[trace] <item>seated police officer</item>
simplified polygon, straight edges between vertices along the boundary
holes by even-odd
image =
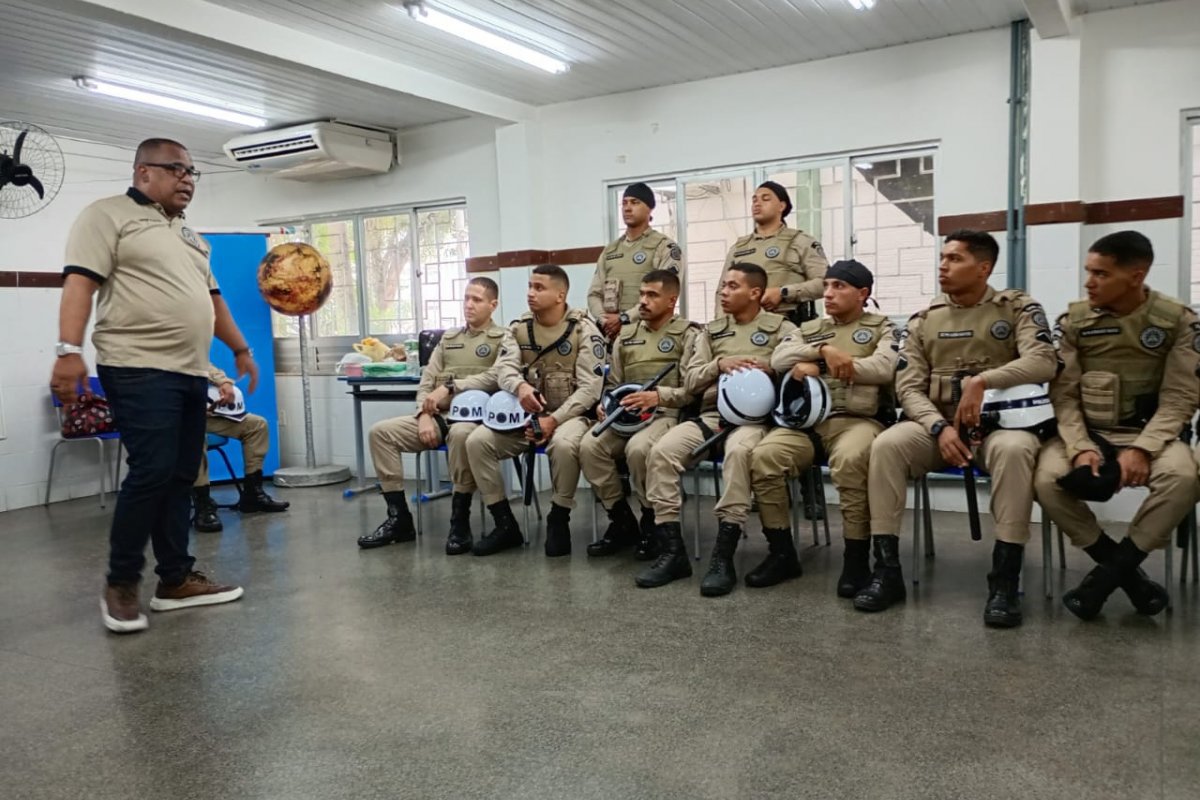
[[[588,546],[587,551],[590,556],[608,556],[637,541],[636,556],[642,561],[657,556],[653,543],[655,517],[645,491],[647,462],[652,446],[677,424],[680,409],[692,400],[683,385],[683,366],[693,353],[698,327],[674,313],[681,285],[675,272],[657,269],[642,278],[637,320],[623,327],[613,346],[607,384],[610,390],[621,391],[620,406],[636,419],[633,426],[639,429],[629,433],[623,419],[597,435],[583,436],[580,449],[580,460],[583,473],[607,512],[611,523],[602,538]],[[628,467],[630,487],[641,508],[640,524],[625,499],[617,464],[623,457]],[[639,388],[669,367],[670,371],[650,390]],[[599,417],[604,420],[604,400],[597,407]]]
[[[871,444],[895,414],[891,391],[897,357],[894,326],[886,316],[863,311],[874,281],[870,270],[854,260],[836,262],[825,274],[824,303],[827,317],[806,322],[784,339],[771,358],[771,368],[785,376],[777,422],[784,426],[771,430],[754,450],[751,462],[751,479],[770,553],[764,561],[744,579],[748,587],[765,587],[802,574],[791,534],[788,511],[787,478],[808,471],[819,451],[827,456],[832,481],[839,492],[845,544],[843,570],[836,590],[840,597],[851,598],[868,584],[871,573],[869,563],[870,540],[867,483]],[[787,408],[795,396],[807,416],[797,419]]]
[[[963,230],[947,235],[941,251],[939,283],[943,293],[910,319],[897,364],[896,394],[906,419],[878,435],[871,448],[868,483],[875,568],[870,584],[853,598],[857,610],[881,611],[907,596],[898,555],[900,522],[905,506],[908,481],[945,466],[972,469],[976,461],[991,474],[991,511],[995,521],[995,536],[984,621],[988,626],[1013,627],[1022,622],[1018,590],[1033,501],[1033,472],[1039,446],[1038,436],[1028,430],[998,430],[982,435],[981,408],[985,390],[1046,382],[1055,375],[1058,364],[1042,306],[1020,290],[995,291],[988,284],[1000,248],[988,233]]]
[[[1196,500],[1196,472],[1189,449],[1178,439],[1195,412],[1200,385],[1196,374],[1200,337],[1196,315],[1186,306],[1144,284],[1154,256],[1150,240],[1136,231],[1123,231],[1100,238],[1089,249],[1085,266],[1087,299],[1074,302],[1058,320],[1056,332],[1063,369],[1050,387],[1060,435],[1045,445],[1040,454],[1035,479],[1038,500],[1057,525],[1098,564],[1077,588],[1064,594],[1063,605],[1083,620],[1096,617],[1115,588],[1122,588],[1139,614],[1154,615],[1168,606],[1167,589],[1150,580],[1139,567],[1151,551],[1169,546],[1172,533]],[[1103,469],[1116,461],[1108,493],[1122,487],[1147,487],[1150,492],[1130,523],[1127,536],[1118,543],[1105,534],[1081,496],[1087,497],[1088,481],[1065,477],[1073,468],[1100,479]]]
[[[479,425],[467,440],[468,466],[494,519],[497,527],[474,545],[473,554],[484,557],[525,543],[507,500],[500,462],[542,444],[549,459],[553,498],[546,529],[545,554],[551,558],[571,554],[569,519],[580,474],[579,455],[580,442],[592,423],[587,416],[601,396],[605,340],[584,311],[567,307],[568,276],[559,265],[539,265],[531,271],[527,295],[529,311],[510,326],[518,348],[504,350],[496,364],[498,388],[515,395],[524,411],[536,417],[537,425],[507,432]]]
[[[447,555],[468,553],[474,544],[470,524],[470,502],[476,487],[467,462],[465,442],[477,425],[466,422],[448,423],[444,416],[455,394],[471,390],[493,392],[497,385],[495,362],[503,349],[515,350],[515,343],[506,329],[494,323],[492,316],[498,304],[498,286],[487,277],[475,277],[466,284],[463,301],[465,327],[448,329],[442,336],[423,369],[416,397],[417,413],[381,421],[372,426],[369,436],[370,450],[387,509],[387,518],[373,531],[358,537],[359,548],[368,549],[415,539],[415,525],[405,498],[402,453],[419,453],[445,445],[453,489],[450,528],[445,547]]]
[[[693,459],[692,453],[724,423],[728,432],[724,443],[723,492],[713,509],[720,525],[710,567],[701,585],[702,596],[727,595],[737,583],[733,557],[751,508],[750,456],[767,431],[766,425],[743,419],[722,418],[718,411],[718,385],[723,379],[751,385],[764,374],[773,377],[768,359],[781,340],[796,328],[781,315],[762,310],[760,301],[767,286],[767,276],[759,265],[735,263],[726,271],[721,296],[723,316],[709,323],[696,339],[696,346],[685,373],[685,388],[691,395],[702,396],[700,418],[674,427],[652,448],[647,469],[647,495],[655,514],[660,555],[655,563],[635,579],[642,588],[657,587],[693,574],[679,523],[681,502],[679,476]],[[766,378],[769,393],[766,420],[774,406],[774,388]]]
[[[289,503],[274,500],[264,489],[263,465],[270,446],[270,436],[267,420],[261,416],[246,411],[244,398],[232,379],[214,365],[210,364],[208,378],[210,385],[206,432],[238,440],[243,452],[244,476],[237,508],[242,513],[265,512],[281,512],[289,508]],[[223,525],[217,513],[218,508],[210,493],[207,453],[203,452],[192,492],[194,512],[193,525],[197,532],[221,532]]]

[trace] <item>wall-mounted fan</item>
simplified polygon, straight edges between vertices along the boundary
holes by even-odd
[[[57,143],[48,132],[32,124],[20,122],[0,122],[0,218],[14,219],[32,215],[48,205],[61,189],[65,173],[64,157]]]

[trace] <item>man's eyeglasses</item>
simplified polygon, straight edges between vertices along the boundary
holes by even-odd
[[[155,167],[171,171],[177,179],[182,179],[186,175],[191,176],[194,182],[199,182],[202,173],[193,166],[189,166],[178,162],[165,163],[145,162],[139,162],[143,166]]]

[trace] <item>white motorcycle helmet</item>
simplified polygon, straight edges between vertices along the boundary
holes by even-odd
[[[1004,389],[985,389],[981,410],[981,420],[985,426],[996,427],[1003,429],[1020,429],[1037,431],[1054,422],[1055,413],[1048,394],[1046,384],[1023,384]]]
[[[236,385],[232,386],[235,401],[230,405],[220,405],[220,392],[219,387],[210,384],[208,388],[208,409],[210,414],[237,421],[242,421],[248,414],[243,393]]]
[[[638,413],[622,410],[618,404],[624,397],[642,390],[642,384],[629,383],[620,385],[611,391],[605,394],[603,399],[606,417],[614,413],[619,414],[619,418],[611,424],[610,429],[622,436],[631,436],[649,425],[654,416],[653,411],[642,413]]]
[[[486,404],[483,422],[490,429],[502,432],[509,432],[523,428],[528,422],[530,414],[522,408],[516,395],[508,392],[500,391],[491,395]]]
[[[481,390],[467,390],[457,395],[452,399],[447,419],[451,422],[469,422],[474,423],[483,422],[490,397],[488,393]]]
[[[765,372],[755,369],[744,369],[722,375],[718,383],[717,400],[718,410],[722,418],[728,423],[734,425],[758,424],[767,420],[775,407],[776,399],[775,387],[771,379]]]
[[[801,430],[810,429],[827,419],[830,413],[831,401],[829,388],[821,378],[808,376],[801,379],[794,378],[789,371],[780,386],[779,401],[774,413],[774,419],[777,425]]]

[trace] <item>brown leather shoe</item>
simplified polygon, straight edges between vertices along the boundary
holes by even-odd
[[[148,618],[141,612],[137,583],[131,584],[107,585],[101,600],[102,619],[106,628],[113,633],[128,633],[137,632],[148,628]]]
[[[218,584],[199,571],[191,571],[180,585],[167,585],[160,580],[150,604],[151,610],[161,612],[191,607],[226,603],[239,599],[243,594],[243,588]]]

